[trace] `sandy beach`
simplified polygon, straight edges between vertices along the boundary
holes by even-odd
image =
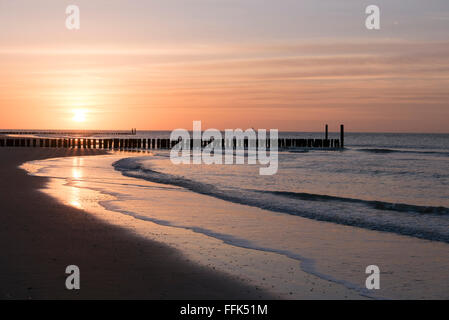
[[[0,258],[0,295],[2,299],[202,299],[256,299],[273,297],[253,286],[241,284],[225,275],[194,264],[185,259],[178,251],[163,244],[145,239],[122,228],[108,224],[81,210],[61,204],[38,190],[44,187],[48,180],[44,178],[30,176],[18,166],[26,161],[50,158],[81,155],[85,156],[101,154],[99,150],[7,148],[1,148],[0,153],[0,175],[2,179],[0,185],[1,212],[0,217],[0,241],[2,245],[2,254]],[[67,290],[64,285],[66,277],[65,266],[76,263],[80,267],[82,281],[81,290]]]

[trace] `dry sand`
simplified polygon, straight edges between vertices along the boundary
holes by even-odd
[[[25,171],[17,167],[26,161],[67,156],[102,154],[100,150],[92,150],[28,148],[0,148],[0,251],[0,299],[249,299],[272,298],[268,293],[262,292],[255,287],[244,285],[225,275],[185,261],[178,251],[163,244],[142,238],[122,228],[104,223],[84,211],[61,204],[39,191],[48,182],[46,178],[28,176]],[[72,264],[79,265],[81,272],[81,290],[66,290],[65,285],[65,267]]]

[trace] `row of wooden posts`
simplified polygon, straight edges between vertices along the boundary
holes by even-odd
[[[0,147],[35,147],[58,148],[73,148],[127,150],[140,149],[138,150],[155,149],[170,149],[182,140],[175,141],[165,138],[152,138],[144,139],[140,138],[124,139],[115,138],[111,139],[75,138],[36,138],[4,137],[0,137]],[[298,148],[307,148],[340,149],[344,147],[344,128],[341,124],[340,131],[340,139],[328,139],[328,127],[326,124],[325,131],[325,139],[278,138],[278,147],[281,149]],[[212,140],[206,141],[198,141],[198,145],[191,139],[184,142],[184,147],[188,149],[190,143],[190,150],[195,146],[205,147],[212,142],[217,146],[221,146],[225,148],[232,148],[243,147],[246,149],[259,147],[260,140],[238,139],[233,139]],[[270,149],[270,140],[267,138],[265,146]]]
[[[35,147],[58,148],[77,148],[102,149],[170,149],[180,141],[172,141],[168,139],[106,139],[60,138],[56,139],[52,138],[0,138],[0,147]],[[280,138],[278,141],[278,147],[282,149],[287,148],[341,148],[341,144],[339,139],[306,139]],[[200,145],[204,147],[211,143],[215,143],[224,147],[233,148],[239,147],[250,148],[258,147],[260,140],[250,140],[246,139],[242,140],[224,140],[220,141],[202,141],[194,145]],[[184,145],[187,149],[189,143],[192,150],[195,142],[192,139]],[[270,140],[266,140],[266,145],[269,149],[270,145]]]

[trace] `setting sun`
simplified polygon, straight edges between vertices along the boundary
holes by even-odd
[[[73,116],[72,120],[79,123],[87,121],[86,120],[86,115],[87,111],[83,109],[76,109],[78,110],[73,110]]]

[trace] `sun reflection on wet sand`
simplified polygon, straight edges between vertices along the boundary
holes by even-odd
[[[73,186],[70,190],[69,200],[69,204],[77,208],[81,209],[83,208],[81,199],[80,198],[80,191],[79,187],[83,186],[82,185],[82,179],[84,175],[82,165],[83,167],[83,158],[78,157],[74,157],[72,161],[72,167],[70,180],[72,181],[73,185]]]
[[[81,209],[83,208],[80,201],[79,196],[79,190],[76,188],[72,188],[70,196],[69,204],[73,206],[74,207]]]
[[[72,167],[72,173],[71,178],[74,180],[78,180],[82,179],[83,175],[83,171],[82,168],[78,168],[74,167],[73,169]]]

